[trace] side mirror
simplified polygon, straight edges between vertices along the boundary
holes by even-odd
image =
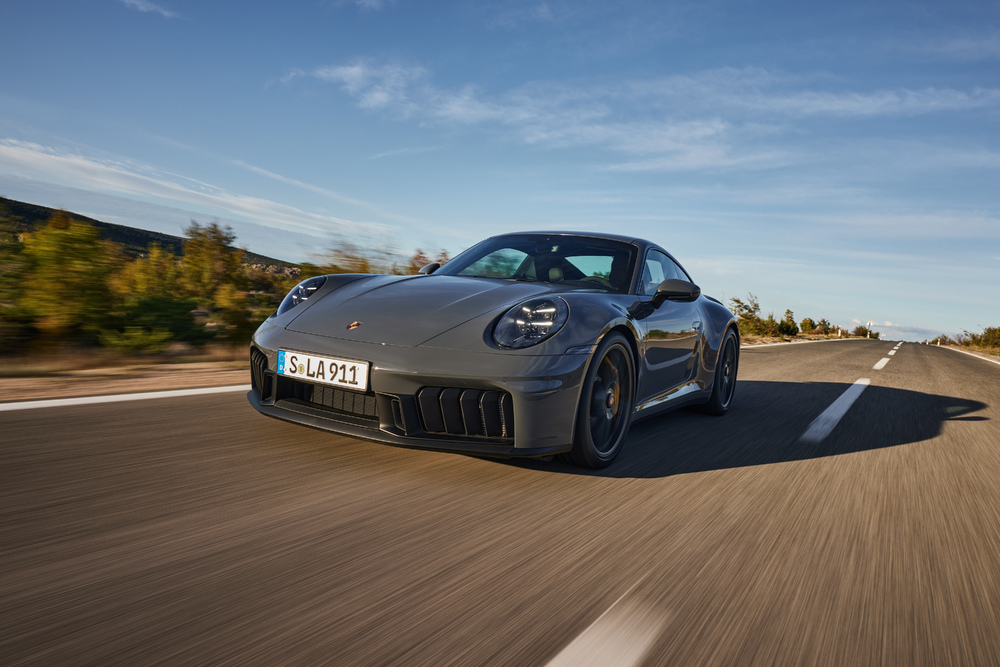
[[[677,279],[668,279],[659,284],[653,298],[652,302],[653,306],[659,308],[665,301],[684,302],[691,302],[696,300],[701,294],[700,288],[695,284],[685,281]]]
[[[429,275],[436,271],[442,265],[437,262],[433,262],[422,267],[418,272],[418,274]]]

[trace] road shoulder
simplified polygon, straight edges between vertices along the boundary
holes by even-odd
[[[48,399],[173,390],[245,384],[249,383],[249,371],[244,364],[231,362],[198,362],[196,363],[144,365],[77,370],[34,377],[22,377],[0,378],[0,402],[29,401]]]

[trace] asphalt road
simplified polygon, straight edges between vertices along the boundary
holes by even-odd
[[[240,393],[0,412],[0,664],[672,665],[1000,665],[1000,366],[942,349],[895,343],[858,340],[744,349],[734,409],[723,419],[684,411],[634,425],[622,457],[606,471],[588,472],[554,462],[508,462],[400,449],[335,436],[258,416]],[[820,443],[801,440],[810,425],[859,379],[870,380],[833,430]]]

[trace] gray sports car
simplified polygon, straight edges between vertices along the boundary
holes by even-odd
[[[679,263],[660,247],[645,240],[604,234],[568,233],[519,233],[490,237],[442,265],[433,262],[415,276],[340,274],[310,278],[297,285],[255,333],[250,350],[252,381],[249,402],[261,413],[284,420],[395,445],[505,457],[542,457],[563,453],[577,465],[599,468],[610,464],[621,451],[631,421],[677,407],[697,403],[709,414],[725,414],[734,396],[739,358],[739,333],[734,315],[715,299],[703,295]]]

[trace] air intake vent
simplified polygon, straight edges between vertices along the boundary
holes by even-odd
[[[514,438],[513,400],[508,393],[490,390],[426,387],[417,392],[417,405],[423,429],[427,432],[496,438]]]
[[[250,353],[250,364],[252,388],[260,394],[262,401],[267,401],[271,399],[271,395],[273,391],[273,378],[267,373],[268,365],[268,361],[266,355],[258,349],[254,347]]]
[[[365,394],[344,390],[334,387],[297,381],[289,378],[281,377],[279,383],[278,399],[294,399],[315,407],[319,407],[339,413],[367,420],[378,420],[378,415],[376,404],[376,398],[373,393]]]

